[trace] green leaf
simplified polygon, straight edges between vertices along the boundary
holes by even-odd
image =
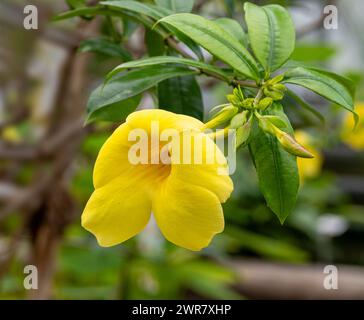
[[[229,33],[232,35],[241,43],[246,47],[248,46],[248,41],[247,36],[245,32],[242,27],[236,20],[228,18],[220,18],[215,20],[213,20]]]
[[[99,14],[108,14],[108,11],[98,6],[94,6],[96,7],[86,7],[76,8],[76,9],[64,12],[52,18],[52,21],[59,21],[72,18],[74,17],[93,16]]]
[[[119,10],[122,11],[127,10],[135,13],[144,15],[149,17],[153,19],[153,20],[157,20],[162,18],[173,13],[172,11],[165,8],[159,7],[154,5],[142,3],[138,1],[120,0],[118,1],[103,1],[99,4],[104,5],[115,10]]]
[[[101,109],[135,96],[149,89],[164,80],[174,77],[192,75],[196,73],[196,72],[186,68],[173,66],[166,67],[156,66],[134,70],[118,76],[104,86],[102,85],[92,92],[88,102],[87,109],[89,119],[93,113]]]
[[[66,0],[66,1],[70,8],[75,8],[84,7],[85,5],[85,0]]]
[[[127,62],[120,65],[115,68],[108,74],[106,78],[107,80],[114,76],[114,75],[123,71],[126,69],[140,68],[142,67],[159,65],[172,64],[179,64],[184,65],[190,67],[196,68],[203,71],[210,72],[216,74],[226,81],[229,81],[229,74],[218,68],[208,64],[198,61],[184,58],[169,56],[161,56],[157,57],[153,57],[134,61]]]
[[[322,61],[326,61],[333,57],[337,53],[337,48],[333,46],[328,45],[310,44],[297,44],[291,56],[291,59],[299,61],[309,62]]]
[[[158,90],[159,108],[181,114],[189,115],[203,121],[203,102],[201,92],[199,85],[194,76],[187,76],[185,77],[177,77],[166,80],[162,82],[158,85]]]
[[[295,47],[295,29],[291,18],[287,10],[278,5],[269,5],[260,7],[251,3],[245,3],[244,7],[245,11],[245,17],[248,28],[248,34],[251,46],[256,57],[268,74],[282,66],[290,57]]]
[[[250,152],[257,171],[260,188],[268,205],[278,217],[282,224],[294,208],[296,201],[299,184],[299,178],[296,157],[284,150],[281,146],[277,139],[269,134],[264,133],[260,127],[255,123],[253,127],[251,141],[249,145]],[[287,127],[283,130],[289,134],[293,134],[293,130],[289,123],[288,119],[285,115],[282,106],[278,104],[275,104],[267,110],[267,114],[279,116],[281,118],[286,119]]]
[[[129,61],[132,58],[130,54],[126,49],[115,43],[102,38],[98,38],[94,39],[89,39],[85,40],[80,44],[79,51],[82,52],[93,52],[101,54],[104,54],[108,56],[120,58],[125,61]]]
[[[163,38],[156,32],[150,29],[146,29],[145,32],[145,43],[148,50],[148,55],[151,57],[164,55],[165,51],[165,46]]]
[[[176,13],[179,12],[191,12],[193,8],[195,0],[155,0],[156,4],[159,6],[167,8]]]
[[[298,67],[285,72],[285,78],[281,83],[289,83],[298,85],[306,88],[339,105],[353,113],[356,121],[358,117],[354,110],[354,104],[353,97],[354,91],[349,79],[340,76],[327,71],[320,70],[312,68]]]
[[[90,123],[96,121],[101,121],[120,122],[126,119],[127,116],[137,108],[140,102],[142,94],[135,96],[125,100],[114,103],[102,108],[98,109],[91,113],[89,115],[85,123]]]
[[[247,77],[253,79],[258,80],[259,76],[258,72],[258,68],[254,59],[243,45],[225,30],[217,23],[197,15],[186,13],[179,13],[164,18],[158,21],[170,25],[171,25],[189,37],[207,50],[212,54],[232,67],[238,72]]]

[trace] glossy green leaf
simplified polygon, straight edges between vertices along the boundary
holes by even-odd
[[[232,35],[240,42],[246,47],[248,46],[248,41],[247,36],[245,32],[242,27],[236,20],[228,18],[220,18],[215,20],[213,20],[229,33]]]
[[[255,123],[253,127],[251,140],[249,146],[250,152],[257,171],[260,188],[271,210],[278,216],[279,220],[283,223],[287,217],[292,211],[295,205],[296,201],[299,184],[299,178],[296,157],[284,150],[281,146],[276,138],[269,134],[264,133],[259,126]],[[276,104],[269,108],[267,114],[279,116],[287,121],[287,128],[281,130],[293,135],[293,130],[289,123],[288,119],[285,115],[281,105]]]
[[[85,123],[90,123],[96,121],[120,122],[126,119],[127,116],[137,108],[140,102],[142,95],[138,95],[122,101],[120,101],[115,103],[99,109],[91,113],[87,119]]]
[[[104,54],[108,56],[120,58],[125,61],[129,61],[132,58],[130,54],[126,49],[115,43],[102,38],[98,38],[94,39],[89,39],[85,40],[80,44],[79,51],[82,52],[93,52],[101,54]]]
[[[268,74],[282,66],[290,57],[295,47],[295,29],[291,18],[287,10],[278,5],[269,5],[260,7],[251,3],[245,3],[245,17],[248,28],[248,35],[253,52]]]
[[[203,103],[201,91],[199,85],[194,76],[187,76],[185,77],[177,77],[166,80],[162,82],[158,85],[158,92],[159,108],[181,114],[189,115],[203,121]]]
[[[101,109],[135,96],[149,89],[164,80],[174,77],[191,75],[197,73],[194,71],[183,67],[169,66],[152,66],[152,67],[137,69],[118,76],[104,86],[102,85],[92,92],[88,102],[87,109],[89,119],[93,113]]]
[[[298,85],[306,88],[339,105],[343,107],[354,114],[354,115],[357,120],[357,116],[354,110],[354,105],[353,96],[354,92],[349,79],[340,76],[326,71],[310,68],[302,67],[298,67],[285,72],[285,78],[281,83],[289,83]]]
[[[165,50],[166,50],[164,41],[162,37],[156,32],[150,29],[146,29],[145,32],[145,43],[148,51],[148,55],[151,57],[160,56],[165,54]]]
[[[108,11],[98,6],[94,6],[96,7],[86,7],[76,8],[76,9],[64,12],[51,19],[54,21],[59,21],[72,18],[75,17],[89,16],[93,16],[99,14],[106,14],[109,12]]]
[[[291,56],[291,59],[299,61],[310,62],[322,61],[326,61],[333,57],[337,52],[337,48],[331,45],[315,44],[297,44]]]
[[[252,79],[259,79],[258,68],[254,59],[243,45],[217,23],[197,15],[186,13],[180,13],[163,18],[159,22],[169,25],[171,25],[189,37],[207,50],[212,54],[232,67],[238,72]]]
[[[159,6],[167,8],[176,13],[179,12],[191,12],[193,8],[195,1],[196,0],[155,0],[156,4]]]
[[[114,75],[123,71],[126,69],[140,68],[142,67],[159,65],[172,64],[179,64],[199,69],[200,70],[213,73],[219,76],[229,82],[229,74],[220,69],[211,65],[198,61],[190,59],[183,58],[170,56],[160,56],[158,57],[154,57],[133,61],[127,62],[120,65],[113,69],[107,76],[107,80],[114,76]]]
[[[116,1],[103,1],[99,4],[104,5],[115,10],[125,11],[126,10],[131,11],[135,13],[144,15],[156,20],[163,18],[163,17],[173,13],[172,11],[165,8],[149,4],[142,3],[138,1],[120,0]]]

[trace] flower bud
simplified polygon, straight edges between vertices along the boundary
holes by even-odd
[[[274,84],[273,86],[273,90],[282,91],[280,92],[285,92],[287,91],[287,87],[286,89],[285,85],[278,83],[279,84]]]
[[[247,117],[248,111],[244,111],[240,113],[235,115],[232,119],[230,123],[230,127],[231,129],[235,129],[240,127],[244,125],[247,120]]]
[[[245,145],[249,138],[251,130],[251,121],[247,121],[243,126],[238,128],[236,131],[236,148],[240,147]]]
[[[258,108],[263,111],[264,110],[271,106],[273,102],[273,99],[270,97],[267,97],[263,98],[263,99],[259,101]]]
[[[276,132],[276,136],[278,140],[286,151],[296,156],[303,158],[313,158],[314,156],[306,149],[296,141],[293,137],[277,128]]]
[[[278,90],[270,90],[266,88],[264,88],[263,91],[266,96],[272,98],[274,100],[280,100],[284,97],[284,93]]]
[[[210,128],[214,128],[228,121],[238,112],[238,108],[230,104],[222,108],[211,120],[206,123],[204,127],[205,129]]]
[[[279,74],[281,75],[278,75],[270,80],[269,81],[270,84],[276,84],[280,82],[284,79],[284,74]]]

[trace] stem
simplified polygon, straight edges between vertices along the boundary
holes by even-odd
[[[254,100],[254,106],[257,106],[263,95],[263,91],[262,88],[260,88]]]

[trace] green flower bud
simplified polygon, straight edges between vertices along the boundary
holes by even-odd
[[[249,109],[253,108],[254,102],[254,98],[248,98],[244,100],[242,104],[242,107],[248,109]]]
[[[269,84],[276,84],[282,81],[283,80],[285,75],[283,74],[279,74],[281,75],[278,75],[270,80],[269,79]]]
[[[224,107],[209,121],[204,125],[205,129],[210,128],[215,128],[224,123],[228,121],[238,112],[238,108],[230,104]]]
[[[241,146],[245,146],[250,136],[251,128],[251,121],[247,121],[242,127],[239,127],[236,131],[236,148],[240,147]]]
[[[266,87],[263,91],[265,95],[273,99],[274,100],[280,100],[284,97],[284,93],[278,90],[268,90]]]
[[[287,91],[287,87],[286,89],[285,85],[278,83],[280,84],[274,84],[273,86],[273,90],[277,90],[282,92],[286,92]]]
[[[244,125],[246,123],[247,119],[248,111],[244,111],[240,113],[235,115],[232,119],[230,123],[230,127],[231,129],[235,129],[240,127]]]
[[[258,107],[260,110],[264,110],[271,106],[273,102],[273,99],[270,97],[267,97],[263,98],[263,99],[259,101]]]
[[[296,156],[303,158],[313,158],[314,156],[306,149],[301,145],[291,136],[285,132],[282,131],[277,128],[276,132],[276,136],[278,140],[284,149],[288,152]]]

